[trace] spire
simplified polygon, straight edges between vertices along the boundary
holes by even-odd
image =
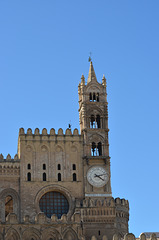
[[[90,65],[88,77],[87,83],[88,83],[92,81],[97,81],[95,73],[93,66],[92,61],[90,61]]]

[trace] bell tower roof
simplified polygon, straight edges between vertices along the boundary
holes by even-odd
[[[90,82],[96,81],[97,83],[97,80],[93,66],[92,61],[90,61],[90,65],[88,77],[87,84]]]

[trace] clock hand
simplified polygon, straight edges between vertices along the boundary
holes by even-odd
[[[97,175],[100,176],[107,175],[105,173],[103,174]]]
[[[99,176],[101,175],[97,176],[103,181],[105,181]]]
[[[100,175],[95,174],[95,177],[97,177],[101,179],[103,181],[104,181],[100,176]]]

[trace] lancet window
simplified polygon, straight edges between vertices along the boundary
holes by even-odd
[[[76,164],[73,164],[72,167],[73,170],[76,170]]]
[[[61,181],[61,173],[58,173],[58,181]]]
[[[61,170],[61,164],[58,164],[57,167],[58,170]]]
[[[29,169],[31,169],[31,164],[28,164],[27,167]]]
[[[76,173],[73,173],[73,181],[77,181]]]
[[[92,102],[99,102],[99,93],[92,92],[94,93],[90,92],[89,96],[89,100]]]
[[[46,173],[43,173],[43,181],[46,181]]]
[[[100,115],[98,115],[94,116],[93,113],[90,118],[90,128],[101,128],[101,122]]]
[[[46,170],[46,164],[43,164],[43,170]]]
[[[95,143],[96,142],[92,142],[91,151],[91,155],[94,156],[102,156],[102,146],[101,142]]]
[[[27,174],[27,181],[31,181],[31,173],[29,171]]]

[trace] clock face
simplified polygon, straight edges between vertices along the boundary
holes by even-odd
[[[87,179],[90,184],[96,187],[102,187],[108,182],[109,178],[107,171],[102,167],[98,166],[93,166],[95,167],[92,167],[88,170],[87,175]]]

